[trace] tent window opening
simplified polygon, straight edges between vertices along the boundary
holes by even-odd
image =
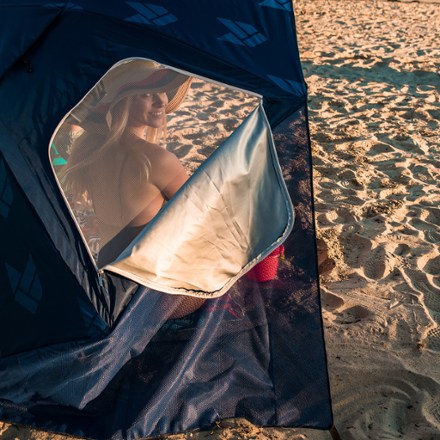
[[[49,150],[51,164],[59,183],[96,265],[101,268],[114,261],[143,228],[154,218],[188,179],[259,104],[259,98],[251,95],[197,78],[188,76],[149,60],[141,59],[128,59],[113,66],[87,95],[63,120],[52,137]]]

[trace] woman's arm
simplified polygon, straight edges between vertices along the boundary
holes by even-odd
[[[183,185],[188,179],[186,171],[177,157],[172,153],[166,150],[161,149],[156,156],[151,157],[151,177],[150,182],[156,186],[162,194],[166,200],[171,199],[174,195]]]
[[[148,223],[162,207],[165,201],[171,199],[174,195],[187,180],[188,176],[182,165],[175,155],[154,144],[144,144],[141,149],[130,155],[123,166],[121,194],[123,200],[120,205],[124,207],[123,217],[128,219],[130,226],[136,226]],[[148,173],[144,172],[147,166]]]

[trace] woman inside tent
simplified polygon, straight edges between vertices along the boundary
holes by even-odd
[[[72,194],[74,200],[84,200],[92,205],[98,230],[99,240],[98,267],[102,267],[114,260],[136,236],[144,226],[152,220],[162,207],[178,190],[188,178],[185,170],[176,156],[161,146],[164,140],[167,114],[177,109],[185,96],[192,78],[165,68],[152,61],[137,59],[121,63],[112,68],[72,115],[85,131],[73,144],[71,153],[62,174],[62,184],[67,194]]]

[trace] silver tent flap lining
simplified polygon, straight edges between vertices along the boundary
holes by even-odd
[[[284,241],[292,230],[294,219],[293,207],[282,176],[269,125],[261,104],[193,175],[174,197],[144,229],[113,263],[103,268],[124,276],[152,289],[167,293],[211,298],[223,295],[239,278]]]

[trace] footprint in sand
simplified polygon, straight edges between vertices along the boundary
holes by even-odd
[[[329,310],[334,310],[339,308],[345,304],[345,301],[339,296],[327,290],[323,287],[321,287],[321,297],[322,303],[325,308]]]
[[[178,157],[180,158],[184,158],[190,153],[193,148],[193,146],[192,145],[188,145],[182,144],[179,140],[177,141],[173,141],[168,143],[167,145],[167,149],[173,153]]]
[[[430,418],[432,422],[436,425],[440,425],[440,396],[439,396],[435,399],[434,399],[432,403],[426,405],[425,408],[427,415],[428,421]]]
[[[381,245],[372,250],[365,261],[363,268],[364,273],[366,277],[377,280],[386,277],[390,273],[394,266],[393,263],[393,259],[386,251]]]
[[[429,253],[418,258],[417,265],[422,271],[428,274],[436,276],[440,276],[440,255],[437,255],[437,250],[433,250],[433,251]]]
[[[372,247],[372,242],[368,239],[357,233],[342,236],[341,241],[343,245],[346,250],[345,257],[347,261],[347,264],[355,268],[360,268],[362,267],[370,252]]]
[[[405,272],[406,277],[411,287],[417,292],[421,294],[420,299],[428,314],[434,322],[434,327],[429,330],[424,340],[427,348],[437,351],[440,351],[440,289],[436,287],[431,281],[432,277],[431,275],[408,269],[406,269]],[[438,263],[438,258],[429,259],[425,267],[429,265],[429,263],[436,264]]]
[[[396,150],[389,144],[378,142],[374,144],[373,144],[367,153],[368,156],[376,157],[376,155],[389,153]]]
[[[398,368],[389,370],[376,367],[364,369],[356,372],[348,369],[343,372],[351,376],[351,387],[346,387],[336,395],[335,411],[338,414],[342,438],[349,440],[370,439],[394,439],[401,438],[419,440],[439,439],[431,432],[435,432],[440,420],[439,404],[437,400],[439,389],[439,385],[426,376],[410,373]],[[426,422],[426,418],[431,422],[425,432],[419,429],[414,430],[414,424]],[[365,385],[365,374],[368,379],[368,386]]]
[[[423,295],[423,301],[425,305],[431,312],[435,312],[436,316],[440,316],[440,296],[439,289],[435,289],[433,285],[431,290],[425,290],[424,294]]]
[[[361,305],[357,305],[346,309],[342,311],[336,320],[337,323],[342,324],[352,324],[360,322],[374,315],[369,309]]]
[[[426,337],[425,343],[427,348],[436,351],[440,352],[440,328],[436,326],[436,328],[431,329],[428,333]]]
[[[409,222],[411,226],[423,233],[426,238],[428,238],[427,235],[432,234],[433,237],[440,236],[440,234],[436,231],[438,231],[438,226],[430,222],[425,220],[425,221],[420,218],[414,218]]]
[[[425,240],[431,243],[440,243],[440,233],[437,232],[433,230],[425,230],[424,233]]]
[[[411,247],[406,244],[399,244],[395,250],[394,249],[394,254],[398,256],[404,256],[411,252]]]

